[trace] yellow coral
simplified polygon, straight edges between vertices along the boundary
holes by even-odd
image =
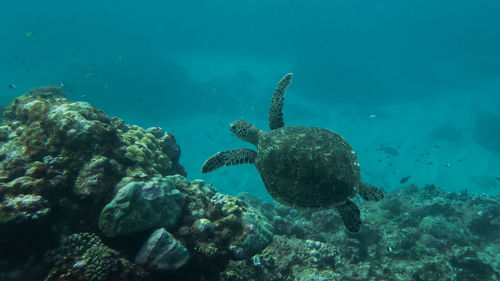
[[[128,159],[134,162],[140,163],[144,163],[146,158],[145,151],[135,144],[127,146],[125,156]]]

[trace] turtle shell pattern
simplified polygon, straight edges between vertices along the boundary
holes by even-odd
[[[339,135],[329,130],[315,127],[289,126],[263,132],[259,138],[258,147],[258,155],[254,162],[268,191],[275,200],[290,207],[306,209],[326,209],[345,202],[347,198],[351,198],[359,191],[360,179],[360,170],[357,157],[349,144]]]

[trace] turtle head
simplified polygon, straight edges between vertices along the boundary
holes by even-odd
[[[235,120],[237,121],[233,121],[230,125],[230,129],[233,134],[239,138],[243,140],[251,143],[257,146],[259,137],[261,130],[259,129],[255,126],[250,123],[243,120]]]

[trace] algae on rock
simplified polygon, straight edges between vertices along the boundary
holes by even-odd
[[[126,124],[120,119],[110,117],[87,102],[73,102],[67,100],[62,88],[57,86],[49,86],[31,89],[28,93],[17,98],[4,111],[0,126],[0,249],[0,261],[5,261],[21,268],[30,265],[12,261],[13,256],[26,258],[42,256],[44,251],[56,244],[59,236],[74,232],[98,232],[98,218],[102,209],[113,197],[119,183],[124,184],[138,178],[146,182],[156,176],[161,177],[177,174],[187,175],[179,162],[180,150],[175,140],[174,136],[157,127],[146,129]],[[127,150],[140,151],[139,155],[145,155],[143,159],[126,155]]]

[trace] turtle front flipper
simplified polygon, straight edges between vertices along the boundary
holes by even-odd
[[[278,84],[272,97],[270,108],[269,117],[269,125],[271,130],[284,127],[284,123],[282,109],[287,88],[291,81],[292,73],[288,73],[280,80]]]
[[[359,188],[359,193],[362,198],[368,201],[378,201],[384,198],[384,192],[376,187],[372,185],[362,182],[361,181]]]
[[[359,232],[361,224],[360,214],[360,210],[359,209],[354,203],[349,200],[348,200],[343,204],[337,205],[336,207],[338,211],[342,218],[344,224],[349,231],[354,232]]]
[[[257,155],[256,151],[249,149],[237,149],[233,150],[223,151],[217,153],[206,160],[202,168],[201,173],[207,173],[224,166],[227,166],[250,163],[253,164]]]

